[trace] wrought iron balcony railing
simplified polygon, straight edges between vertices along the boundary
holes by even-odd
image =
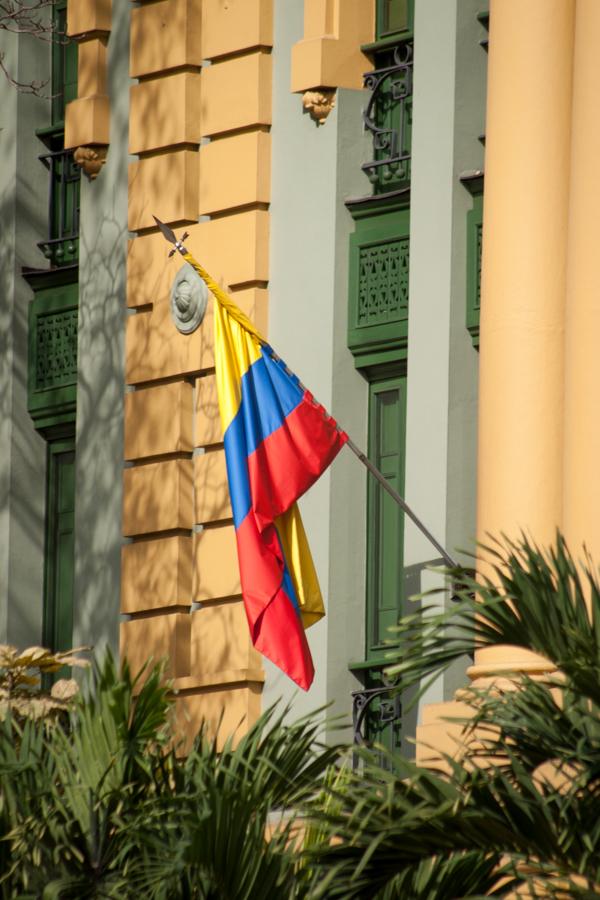
[[[364,75],[364,86],[372,92],[363,116],[365,127],[373,136],[374,158],[361,166],[377,191],[391,190],[396,185],[410,182],[413,70],[413,46],[411,41],[406,41],[379,57],[381,66]]]
[[[378,754],[380,764],[386,767],[390,764],[391,755],[401,749],[401,740],[402,708],[400,692],[393,684],[384,684],[374,687],[366,687],[352,692],[352,706],[353,740],[355,747],[376,745],[384,750]],[[358,755],[354,754],[353,765],[356,769],[359,761]]]
[[[43,154],[39,158],[49,171],[48,238],[38,243],[38,245],[52,266],[63,266],[76,262],[78,257],[79,205],[80,170],[73,158],[73,151],[60,149]]]

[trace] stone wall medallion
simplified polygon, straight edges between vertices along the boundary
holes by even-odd
[[[204,318],[208,299],[208,290],[203,280],[192,267],[189,263],[185,263],[179,270],[174,280],[171,291],[171,315],[176,328],[183,334],[189,334],[196,330]]]

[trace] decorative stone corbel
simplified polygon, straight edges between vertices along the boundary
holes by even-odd
[[[67,105],[65,113],[65,149],[75,149],[74,158],[91,180],[96,178],[105,162],[109,144],[110,111],[107,90],[107,45],[111,28],[111,0],[68,0],[67,15],[67,31],[69,36],[78,42],[78,97]]]
[[[96,178],[105,162],[108,149],[108,146],[98,146],[94,147],[78,147],[74,152],[73,158],[77,165],[79,165],[87,176],[92,180]]]
[[[331,111],[335,106],[335,97],[336,91],[333,89],[323,89],[321,90],[310,90],[304,92],[302,102],[304,108],[316,122],[317,126],[323,124]]]

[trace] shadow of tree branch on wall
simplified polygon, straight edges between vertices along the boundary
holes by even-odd
[[[49,121],[49,105],[43,98],[18,94],[3,79],[0,83],[0,157],[3,161],[0,176],[0,362],[0,639],[23,645],[39,643],[41,636],[45,490],[45,443],[35,430],[27,409],[28,310],[32,292],[21,274],[22,266],[41,267],[46,263],[36,243],[46,236],[47,187],[46,172],[37,157],[44,147],[35,139],[34,130]],[[27,36],[5,36],[4,47],[14,72],[20,72],[30,64],[34,78],[49,71],[50,51]]]

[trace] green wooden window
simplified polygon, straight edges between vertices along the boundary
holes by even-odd
[[[414,0],[377,0],[376,11],[376,40],[384,40],[392,36],[401,35],[412,30],[414,15]]]
[[[53,650],[66,650],[72,648],[73,630],[74,537],[75,473],[75,446],[74,435],[63,439],[49,442],[47,446],[47,501],[46,514],[43,643]]]
[[[355,357],[357,367],[361,368],[386,362],[405,353],[408,331],[409,249],[409,210],[404,208],[357,218],[355,231],[350,240],[350,269],[348,335],[348,345]]]
[[[78,50],[77,43],[66,38],[67,24],[67,0],[55,0],[53,7],[53,16],[55,32],[55,38],[52,45],[52,74],[51,78],[52,88],[52,126],[58,130],[64,131],[65,108],[67,103],[77,98],[77,78]]]
[[[367,551],[367,644],[366,651],[368,659],[381,657],[391,636],[388,629],[396,624],[401,613],[403,589],[403,554],[404,518],[401,510],[393,500],[373,479],[369,479],[368,488]],[[372,382],[369,389],[369,457],[395,489],[402,494],[404,489],[406,401],[406,375],[399,375]]]
[[[473,197],[473,207],[467,215],[467,300],[466,323],[475,347],[479,347],[480,306],[481,294],[481,274],[483,219],[483,194],[481,193]]]
[[[406,320],[408,313],[408,290],[409,240],[407,236],[360,245],[358,249],[358,303],[356,309],[356,324],[358,328],[391,323]]]
[[[72,269],[59,268],[50,270],[25,273],[34,294],[29,310],[28,384],[28,408],[36,428],[47,441],[43,616],[42,637],[44,645],[56,650],[69,649],[72,645],[73,616],[75,466],[75,429],[76,409],[78,284],[73,280],[77,274]]]
[[[28,408],[38,430],[44,433],[60,424],[73,423],[75,416],[77,369],[78,284],[68,281],[76,276],[70,271],[58,269],[44,273],[39,273],[33,286],[35,294],[29,308],[28,395]]]
[[[65,105],[77,97],[77,44],[67,39],[67,0],[53,0],[52,11],[55,33],[51,51],[51,99],[48,124],[35,133],[48,149],[39,157],[48,171],[48,218],[47,237],[38,244],[50,265],[49,269],[30,270],[24,274],[35,295],[29,307],[28,347],[28,408],[36,428],[47,442],[44,584],[42,639],[45,645],[55,650],[70,649],[73,641],[74,518],[75,492],[75,429],[77,374],[78,275],[76,266],[78,251],[80,170],[74,163],[72,151],[64,150]]]

